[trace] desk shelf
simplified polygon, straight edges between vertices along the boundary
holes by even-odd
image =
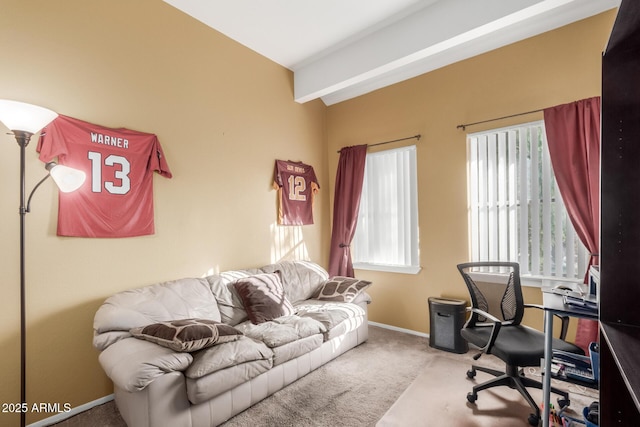
[[[640,350],[640,327],[606,323],[601,323],[602,342],[601,351],[601,365],[609,375],[601,379],[601,399],[610,401],[612,405],[601,414],[602,425],[640,425],[640,368],[638,361]]]
[[[597,382],[595,383],[577,380],[578,379],[568,378],[564,376],[554,375],[552,373],[552,379],[556,379],[557,380],[574,384],[584,387],[592,389],[597,390],[599,389],[599,385]]]

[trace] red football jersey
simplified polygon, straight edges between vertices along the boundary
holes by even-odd
[[[274,174],[274,188],[278,190],[278,224],[283,225],[298,225],[313,224],[313,202],[315,194],[319,191],[319,185],[316,176],[312,167],[301,162],[294,162],[290,161],[276,160]]]
[[[172,176],[156,135],[120,128],[108,128],[60,115],[43,130],[37,146],[41,161],[48,162],[58,156],[58,163],[84,171],[87,179],[80,189],[71,193],[59,192],[58,235],[63,236],[98,237],[128,237],[154,234],[153,189],[153,174],[155,170],[168,179]]]

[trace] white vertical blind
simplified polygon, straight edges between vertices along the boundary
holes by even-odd
[[[513,127],[472,134],[468,138],[469,200],[470,239],[472,259],[476,261],[519,261],[522,275],[553,278],[581,279],[585,274],[587,263],[587,251],[576,235],[563,203],[554,177],[546,140],[544,125],[542,121]]]
[[[357,226],[355,236],[352,244],[354,264],[362,268],[363,264],[402,267],[419,267],[418,240],[417,175],[416,146],[405,147],[367,154],[364,180]]]

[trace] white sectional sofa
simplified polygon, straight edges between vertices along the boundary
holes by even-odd
[[[94,321],[94,346],[100,351],[99,362],[113,383],[116,405],[129,427],[190,426],[213,426],[218,425],[348,350],[365,341],[368,337],[367,308],[370,298],[365,289],[371,283],[349,278],[329,278],[327,272],[317,264],[303,261],[284,261],[257,269],[230,271],[204,278],[187,278],[122,292],[108,298],[97,311]]]

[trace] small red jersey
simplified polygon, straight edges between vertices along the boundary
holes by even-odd
[[[154,171],[167,178],[172,176],[156,135],[122,128],[108,128],[60,115],[43,130],[37,146],[40,160],[48,162],[57,157],[58,163],[84,171],[87,179],[80,189],[71,193],[59,192],[58,235],[63,236],[96,237],[128,237],[154,234],[153,185]]]
[[[319,191],[319,185],[314,171],[312,167],[301,162],[294,162],[290,161],[276,160],[274,174],[274,187],[278,192],[278,225],[300,225],[313,224],[313,203],[315,194]]]

